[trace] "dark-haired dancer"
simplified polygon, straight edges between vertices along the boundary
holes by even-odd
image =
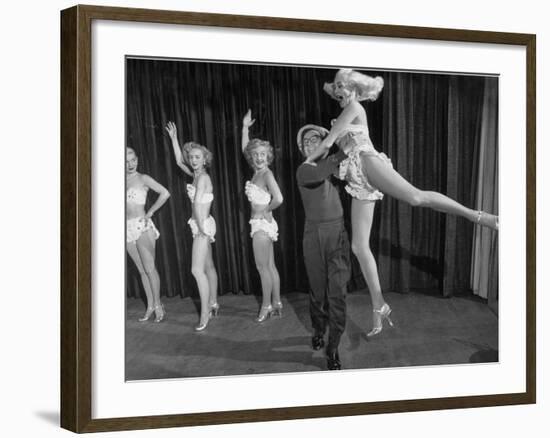
[[[145,314],[138,321],[146,322],[155,313],[155,322],[161,322],[165,316],[165,311],[160,299],[160,279],[155,264],[155,243],[160,235],[152,220],[153,215],[167,200],[170,196],[168,190],[149,176],[138,172],[138,158],[134,150],[126,147],[126,210],[127,228],[126,233],[127,251],[135,264],[140,274],[143,287],[146,295],[147,307]],[[146,199],[149,188],[159,194],[154,204],[145,212]]]

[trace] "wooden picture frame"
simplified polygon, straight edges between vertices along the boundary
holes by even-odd
[[[536,241],[536,159],[535,150],[536,128],[536,79],[535,75],[536,35],[524,34],[446,29],[264,17],[87,6],[76,6],[61,12],[61,339],[61,426],[75,432],[89,432],[155,428],[343,416],[535,403],[536,399]],[[519,393],[341,404],[214,412],[92,419],[92,223],[92,91],[91,87],[92,53],[92,24],[93,20],[103,20],[269,30],[395,38],[400,38],[523,46],[526,50],[526,165],[526,314],[526,391]]]

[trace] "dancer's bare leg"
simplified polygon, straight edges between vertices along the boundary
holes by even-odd
[[[262,231],[257,231],[253,237],[253,248],[256,267],[261,278],[262,290],[262,307],[268,307],[271,303],[271,296],[273,288],[273,280],[269,262],[270,258],[270,246],[272,245],[272,241],[266,233]]]
[[[139,254],[136,243],[127,243],[127,251],[137,268],[140,275],[141,281],[145,292],[147,304],[147,308],[148,312],[153,310],[155,304],[151,287],[148,276],[143,265],[143,263]]]
[[[352,203],[351,215],[352,225],[352,250],[359,262],[364,277],[368,287],[373,309],[373,326],[371,331],[366,335],[371,336],[375,335],[382,331],[382,318],[388,317],[391,311],[390,307],[386,304],[381,289],[376,261],[370,247],[370,234],[372,226],[374,212],[375,202],[369,201],[364,201],[353,198]]]
[[[270,265],[270,257],[272,242],[266,232],[258,231],[253,236],[253,248],[255,261],[258,272],[260,275],[262,287],[262,305],[256,321],[261,322],[265,321],[272,313],[271,301],[273,289],[273,278]]]
[[[155,246],[156,242],[153,231],[149,230],[141,235],[137,242],[137,248],[146,273],[148,277],[153,299],[153,306],[155,307],[160,306],[160,278],[155,265]]]
[[[494,229],[498,228],[497,222],[498,218],[493,215],[485,213],[480,217],[479,212],[466,207],[450,198],[438,192],[421,190],[415,187],[402,177],[399,173],[389,166],[380,158],[370,155],[363,155],[363,165],[366,170],[368,178],[372,185],[384,193],[395,198],[408,203],[412,206],[424,207],[428,207],[441,212],[448,213],[463,217],[474,223],[478,223],[478,218],[480,224]]]
[[[364,201],[353,198],[352,203],[351,213],[352,233],[352,251],[358,260],[370,294],[373,309],[379,309],[385,303],[381,289],[376,262],[373,254],[370,248],[370,234],[372,226],[375,202]]]
[[[208,243],[206,262],[206,275],[208,279],[209,289],[209,305],[213,305],[217,303],[218,278],[216,269],[213,261],[212,248],[211,243]]]
[[[197,283],[201,304],[199,325],[202,326],[208,323],[210,313],[209,300],[210,294],[208,278],[206,274],[206,260],[209,246],[208,237],[203,235],[198,235],[193,239],[192,254],[192,273]]]
[[[277,304],[281,302],[280,293],[280,278],[278,270],[275,264],[274,257],[274,249],[273,242],[271,242],[270,249],[269,265],[271,273],[272,279],[272,294],[271,299],[273,304]]]

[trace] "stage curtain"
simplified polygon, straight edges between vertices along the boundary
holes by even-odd
[[[274,212],[280,232],[275,248],[276,264],[281,274],[281,293],[308,290],[301,245],[304,215],[295,179],[295,171],[303,159],[296,145],[296,133],[303,124],[314,123],[328,127],[340,110],[339,106],[322,91],[322,84],[333,80],[335,69],[302,68],[283,66],[206,63],[166,60],[127,59],[126,145],[135,149],[139,159],[139,171],[149,175],[168,188],[172,196],[154,218],[162,236],[157,242],[156,263],[161,279],[161,295],[166,296],[196,295],[196,286],[190,270],[191,236],[187,223],[192,211],[184,186],[191,181],[175,164],[169,138],[163,127],[170,121],[177,123],[180,144],[192,140],[205,145],[215,154],[211,170],[215,198],[212,209],[219,230],[212,248],[219,277],[219,293],[261,293],[260,280],[255,267],[248,224],[250,208],[244,193],[244,183],[253,175],[240,150],[241,120],[250,107],[257,122],[251,128],[251,136],[268,140],[274,146],[275,159],[271,167],[283,193],[285,203]],[[371,136],[376,148],[391,157],[394,166],[404,177],[421,189],[442,191],[469,206],[475,205],[478,183],[479,148],[485,78],[394,72],[365,72],[384,77],[385,86],[378,100],[366,105]],[[427,209],[414,208],[386,197],[376,207],[371,242],[379,267],[382,289],[401,292],[426,291],[449,295],[458,290],[468,289],[472,256],[473,226],[463,219],[451,219]],[[127,257],[127,295],[132,298],[142,294],[139,276],[131,260]],[[366,288],[357,261],[352,257],[352,279],[349,285],[350,291]],[[350,199],[342,189],[343,204],[349,220]],[[154,200],[154,194],[149,194],[148,205]]]
[[[479,163],[477,174],[476,208],[497,214],[498,210],[498,82],[494,79],[487,79],[485,82],[484,101],[482,118]],[[473,292],[483,298],[487,299],[491,308],[497,313],[498,291],[498,234],[483,228],[476,228],[474,232],[471,267],[471,284]]]

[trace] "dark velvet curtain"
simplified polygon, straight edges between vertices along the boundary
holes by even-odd
[[[276,264],[281,273],[281,293],[308,290],[301,245],[304,215],[295,179],[295,171],[303,159],[296,145],[296,132],[307,122],[330,127],[330,120],[338,116],[340,107],[322,91],[322,84],[333,80],[335,69],[157,60],[127,59],[127,145],[135,149],[139,157],[139,171],[149,175],[168,188],[172,197],[153,218],[162,235],[157,242],[156,263],[161,279],[161,295],[186,297],[197,292],[190,268],[192,239],[186,222],[191,215],[191,206],[185,193],[185,184],[190,182],[176,165],[165,126],[170,119],[177,124],[180,143],[193,140],[207,146],[215,154],[211,171],[215,196],[212,211],[219,229],[213,251],[220,282],[219,293],[260,293],[260,280],[255,268],[249,231],[249,206],[244,193],[244,183],[253,174],[241,153],[241,120],[249,107],[256,119],[250,136],[269,140],[275,149],[275,159],[271,167],[283,193],[285,203],[274,213],[280,229],[279,241],[275,243]],[[477,180],[477,162],[481,114],[483,107],[484,77],[370,71],[365,73],[383,76],[386,85],[378,100],[366,105],[372,139],[377,149],[386,153],[401,174],[419,188],[446,193],[467,206],[474,206]],[[438,291],[445,295],[469,288],[473,228],[465,220],[448,217],[426,209],[414,209],[387,197],[377,205],[371,243],[378,262],[383,291]],[[141,292],[140,277],[128,257],[127,296],[138,296]],[[351,291],[365,287],[357,261],[353,258]],[[350,199],[343,194],[348,219]],[[148,203],[153,202],[154,194],[150,194]]]

